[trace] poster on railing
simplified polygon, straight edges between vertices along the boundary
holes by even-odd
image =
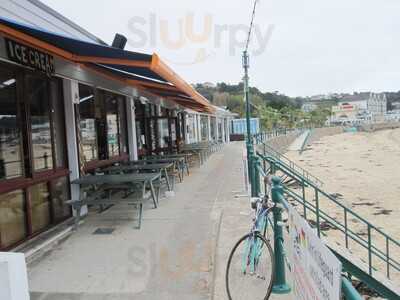
[[[289,238],[291,268],[293,281],[293,292],[296,300],[339,300],[341,289],[341,272],[342,268],[341,263],[336,257],[318,237],[315,230],[311,228],[308,224],[293,207],[289,205],[289,230],[290,240]]]

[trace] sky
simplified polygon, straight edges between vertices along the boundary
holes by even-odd
[[[338,0],[332,1],[310,0],[259,0],[256,11],[255,24],[249,49],[250,57],[250,85],[258,87],[262,91],[275,91],[292,96],[307,96],[337,92],[370,91],[376,92],[400,90],[400,0]],[[177,73],[190,83],[211,82],[239,83],[243,78],[242,56],[253,5],[253,0],[201,0],[169,1],[155,0],[137,1],[115,0],[79,1],[78,7],[75,0],[41,0],[48,5],[109,44],[117,31],[128,38],[127,50],[149,53],[156,52]]]

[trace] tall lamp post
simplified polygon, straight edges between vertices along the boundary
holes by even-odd
[[[249,57],[247,51],[248,50],[244,50],[242,58],[242,63],[244,70],[244,75],[243,79],[244,85],[244,97],[246,109],[246,142],[247,156],[247,160],[249,179],[251,185],[253,177],[252,170],[252,158],[254,153],[253,149],[253,145],[252,141],[250,123],[250,112],[249,89],[249,78],[248,74],[249,62]]]

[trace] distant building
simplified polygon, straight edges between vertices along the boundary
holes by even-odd
[[[393,111],[399,111],[400,109],[400,101],[395,101],[397,102],[392,102],[391,105]]]
[[[312,102],[304,102],[301,109],[302,109],[303,112],[310,112],[315,110],[316,108],[317,110],[318,105],[316,103]]]
[[[331,122],[336,123],[349,122],[355,121],[360,112],[360,109],[358,105],[351,103],[346,102],[344,103],[340,103],[337,105],[332,107]]]
[[[389,111],[384,115],[385,121],[393,122],[397,121],[398,123],[400,120],[400,109],[396,110]]]
[[[202,84],[203,87],[210,88],[214,88],[217,86],[213,83],[209,82],[206,82]]]
[[[319,95],[308,97],[306,101],[303,103],[301,108],[303,112],[310,112],[316,110],[318,107],[323,106],[327,106],[329,107],[335,104],[336,104],[336,94],[330,94],[326,95]]]
[[[380,94],[372,93],[360,93],[352,95],[347,95],[341,98],[341,100],[337,105],[332,107],[331,123],[351,123],[378,122],[384,121],[384,118],[387,112],[387,99],[384,93]]]
[[[387,113],[387,99],[385,94],[377,94],[371,93],[367,103],[367,108],[369,112],[376,116],[380,115],[381,116]]]

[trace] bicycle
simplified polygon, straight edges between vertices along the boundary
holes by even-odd
[[[256,300],[267,300],[270,296],[275,273],[274,254],[269,240],[266,236],[269,221],[268,214],[272,211],[273,205],[270,205],[267,195],[259,198],[252,198],[251,205],[255,211],[255,215],[251,231],[238,240],[231,252],[228,260],[225,278],[226,288],[229,300],[249,299]]]

